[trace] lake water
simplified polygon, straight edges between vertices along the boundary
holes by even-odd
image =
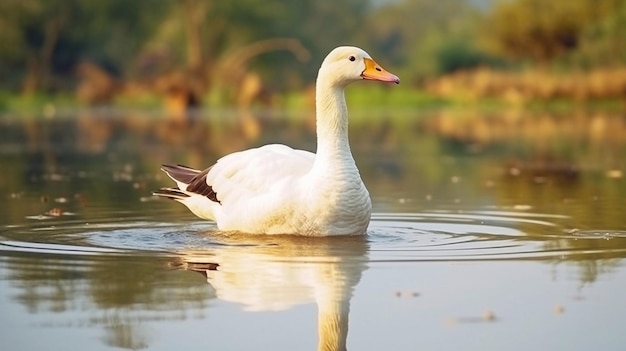
[[[623,324],[626,319],[626,174],[626,117],[622,114],[575,113],[562,115],[516,112],[484,114],[373,111],[353,114],[350,130],[353,153],[373,200],[374,212],[367,236],[355,238],[314,238],[250,236],[217,232],[213,223],[199,220],[178,203],[152,198],[151,190],[171,184],[159,170],[160,163],[181,163],[200,168],[233,151],[274,142],[315,150],[312,117],[228,112],[207,113],[185,124],[149,115],[103,111],[48,118],[28,116],[0,118],[0,343],[2,350],[88,350],[129,349],[170,350],[544,350],[622,350],[626,342]]]

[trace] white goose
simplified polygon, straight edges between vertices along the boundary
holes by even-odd
[[[202,171],[182,166],[163,165],[162,170],[177,183],[178,188],[162,188],[153,194],[181,202],[199,217],[215,221],[220,230],[264,234],[296,234],[309,236],[360,235],[366,232],[371,217],[371,201],[367,190],[362,181],[350,150],[348,138],[348,114],[344,94],[345,87],[349,84],[363,79],[399,83],[399,78],[383,69],[362,49],[344,46],[333,49],[324,60],[319,70],[316,85],[316,109],[317,153],[293,149],[285,145],[273,144],[230,154],[221,158],[212,166]]]

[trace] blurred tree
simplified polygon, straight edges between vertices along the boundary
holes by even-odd
[[[491,14],[484,23],[485,35],[491,38],[495,50],[514,59],[529,59],[545,63],[569,51],[573,51],[579,46],[582,33],[587,27],[609,15],[621,6],[623,0],[605,0],[601,1],[593,0],[555,0],[551,1],[537,0],[516,0],[514,1],[500,1],[495,5]]]
[[[608,12],[606,16],[586,27],[581,33],[579,46],[572,58],[575,64],[583,65],[583,67],[604,66],[616,66],[626,64],[626,1],[622,1],[617,4],[615,10]]]
[[[236,2],[215,1],[201,2],[186,0],[186,3],[192,2],[196,9],[192,13],[202,13],[197,24],[202,47],[195,50],[203,53],[203,62],[205,66],[220,68],[219,61],[233,59],[232,54],[244,46],[263,40],[288,37],[297,39],[312,52],[317,63],[332,47],[348,42],[358,28],[368,9],[368,1],[350,0],[334,1],[326,0],[318,1],[308,0],[296,2],[281,0],[244,0]],[[278,78],[269,81],[289,80],[288,74],[302,75],[303,67],[293,59],[293,54],[276,53],[261,57],[251,57],[247,60],[237,60],[241,64],[250,65],[260,72],[270,72],[274,75],[278,73]],[[161,37],[164,43],[171,46],[173,38],[178,37],[171,32],[169,38]],[[303,73],[309,78],[317,72],[317,66]],[[174,13],[171,15],[190,23],[189,16],[181,16]],[[260,50],[258,54],[270,52],[268,50]],[[211,75],[217,72],[207,72]]]
[[[319,59],[334,46],[348,42],[369,10],[369,1],[351,0],[307,0],[299,2],[280,0],[244,0],[235,2],[208,0],[190,0],[168,1],[164,0],[142,1],[111,0],[105,1],[75,0],[7,0],[0,3],[0,40],[7,45],[0,46],[0,76],[4,88],[21,86],[24,92],[32,92],[43,89],[67,88],[67,77],[81,60],[92,61],[111,72],[128,77],[154,76],[173,69],[185,69],[199,76],[216,74],[211,70],[219,68],[219,62],[241,47],[266,39],[290,37],[298,40]],[[253,60],[238,61],[262,73],[271,71],[279,76],[271,82],[278,85],[301,84],[303,72],[307,79],[315,74],[317,67],[307,70],[290,55],[275,53]]]
[[[150,11],[146,11],[146,2],[130,2],[122,0],[94,1],[84,0],[7,0],[0,3],[0,39],[5,45],[0,46],[0,76],[15,89],[19,84],[23,93],[31,93],[41,89],[47,89],[65,84],[65,76],[71,73],[75,65],[82,59],[92,60],[112,69],[121,70],[131,56],[138,51],[163,11],[166,1],[156,0],[150,2]],[[52,83],[53,74],[60,75],[59,79]]]
[[[444,41],[435,54],[435,59],[438,64],[437,74],[444,74],[485,65],[490,66],[497,66],[502,64],[501,61],[488,54],[483,51],[473,43],[459,35]]]
[[[4,57],[2,64],[7,72],[11,72],[15,66],[24,65],[22,69],[27,72],[23,81],[23,92],[32,92],[36,90],[47,81],[54,54],[62,32],[67,25],[70,16],[71,6],[66,2],[45,2],[33,0],[7,0],[0,3],[0,39],[5,45],[0,46],[0,57]]]
[[[141,57],[157,57],[161,53],[157,71],[166,72],[179,71],[178,77],[188,77],[176,81],[195,86],[181,89],[192,92],[198,98],[209,96],[215,102],[250,101],[250,97],[240,97],[243,90],[255,90],[245,94],[268,95],[263,92],[300,88],[315,76],[317,65],[328,51],[335,46],[349,42],[368,10],[368,1],[349,0],[333,1],[328,0],[318,1],[308,0],[296,2],[281,0],[243,0],[236,3],[220,1],[179,0],[167,13],[140,55],[139,62],[145,62]],[[308,58],[312,52],[316,64],[302,66],[302,61]],[[164,86],[172,86],[166,80],[160,79]],[[147,71],[139,68],[138,73]]]
[[[625,64],[626,60],[626,2],[622,0],[386,0],[304,0],[296,2],[285,0],[241,0],[237,1],[199,0],[102,1],[84,0],[2,0],[0,7],[0,89],[26,92],[70,90],[77,79],[72,76],[81,62],[90,62],[112,77],[111,82],[140,81],[143,88],[156,84],[156,78],[177,71],[173,77],[203,94],[221,89],[219,81],[235,86],[244,80],[274,91],[300,88],[314,79],[319,63],[329,50],[338,45],[353,44],[361,46],[407,80],[417,82],[430,77],[477,66],[494,65],[494,55],[510,61],[527,60],[532,63],[550,63],[557,59],[579,65]],[[301,46],[311,53],[312,63],[304,65],[293,57],[301,59]]]
[[[373,55],[386,57],[389,65],[401,68],[396,71],[404,77],[417,81],[427,77],[481,64],[486,55],[480,54],[475,35],[480,14],[479,7],[467,0],[442,0],[438,1],[422,0],[403,0],[384,3],[367,17],[366,31],[361,32],[357,41],[362,42],[368,47],[372,47]]]

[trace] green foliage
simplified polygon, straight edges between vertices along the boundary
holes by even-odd
[[[612,11],[598,21],[592,23],[583,30],[581,34],[579,48],[570,56],[573,64],[585,67],[604,66],[616,66],[626,64],[626,2],[622,1],[616,7],[614,11]]]
[[[499,66],[503,65],[502,61],[482,51],[469,41],[455,38],[444,42],[435,55],[436,60],[438,64],[437,74],[446,74],[461,70],[475,68],[481,66]]]
[[[42,76],[42,84],[35,84],[34,89],[49,88],[67,88],[65,79],[73,74],[74,67],[80,60],[87,59],[97,62],[115,71],[122,72],[126,62],[137,53],[160,19],[167,3],[165,0],[154,0],[149,2],[149,12],[146,6],[148,2],[130,2],[123,0],[91,1],[87,0],[6,0],[0,6],[0,41],[9,44],[0,46],[0,77],[5,82],[4,88],[18,89],[24,83],[24,75]],[[53,79],[49,81],[44,80],[49,73],[53,73]]]
[[[358,42],[364,42],[374,56],[381,56],[385,58],[390,66],[399,67],[398,73],[407,81],[414,82],[419,81],[423,78],[446,72],[452,69],[451,62],[441,63],[439,55],[446,55],[445,51],[452,47],[448,42],[471,42],[479,18],[477,9],[466,0],[442,0],[438,1],[422,0],[405,0],[391,2],[381,7],[367,17],[366,31],[360,33]],[[475,50],[468,44],[463,55]]]
[[[624,19],[612,15],[624,6],[622,0],[554,0],[550,1],[538,0],[517,0],[515,1],[501,1],[497,3],[484,25],[484,35],[489,38],[495,51],[499,52],[511,58],[521,60],[528,59],[545,63],[577,50],[581,47],[585,31],[589,28],[596,27],[607,20],[612,23],[604,31],[600,30],[602,37],[614,37],[613,33],[619,26],[624,27]]]
[[[72,111],[76,110],[77,104],[76,100],[72,95],[65,93],[55,94],[53,98],[48,94],[41,93],[37,93],[25,95],[16,95],[12,93],[4,91],[0,91],[0,116],[7,114],[15,114],[21,117],[52,117],[62,111]]]
[[[164,72],[202,67],[210,79],[220,74],[220,65],[232,59],[232,53],[251,43],[274,38],[292,38],[298,40],[312,55],[307,63],[294,59],[293,53],[277,51],[255,56],[241,63],[241,72],[253,71],[261,76],[266,88],[274,92],[300,89],[314,79],[319,63],[327,52],[337,45],[352,44],[364,47],[384,66],[401,76],[405,83],[416,84],[436,76],[480,66],[499,66],[519,62],[542,65],[555,63],[568,68],[626,64],[626,3],[622,0],[437,0],[364,1],[360,0],[264,0],[220,1],[216,0],[140,1],[114,0],[3,0],[0,5],[0,90],[29,93],[71,91],[76,83],[75,68],[81,60],[94,62],[121,79],[151,81]]]
[[[450,102],[414,89],[409,89],[393,86],[365,84],[355,84],[348,89],[346,93],[347,102],[350,107],[351,111],[355,111],[357,115],[362,115],[364,110],[370,111],[382,108],[387,109],[392,109],[397,112],[404,109],[408,109],[412,111],[417,107],[424,108],[435,108],[449,106]]]
[[[324,53],[340,43],[348,43],[368,10],[368,2],[359,0],[323,1],[245,0],[241,1],[193,0],[168,1],[164,0],[138,1],[114,0],[100,1],[80,0],[7,0],[0,3],[0,41],[7,45],[0,46],[0,78],[4,89],[21,89],[28,74],[38,77],[50,73],[60,79],[56,81],[39,83],[36,88],[67,89],[65,78],[71,76],[73,69],[80,60],[89,60],[103,66],[110,72],[124,76],[140,76],[201,63],[208,65],[215,64],[218,59],[235,49],[259,40],[278,37],[298,38],[313,54],[316,63]],[[302,66],[291,55],[273,54],[260,60],[255,69],[276,72],[279,66],[287,73],[302,75]],[[316,68],[303,72],[308,81],[315,75]]]

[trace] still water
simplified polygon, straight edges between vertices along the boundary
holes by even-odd
[[[453,113],[362,113],[350,123],[352,150],[372,197],[375,212],[366,238],[314,238],[250,236],[218,232],[212,223],[196,219],[180,204],[151,197],[150,191],[170,183],[158,170],[161,163],[182,163],[199,168],[232,151],[274,142],[315,150],[312,118],[268,114],[208,113],[185,123],[147,115],[103,111],[50,118],[4,116],[0,121],[0,340],[1,350],[104,350],[111,349],[190,350],[513,350],[622,350],[625,344],[626,292],[626,118],[622,115],[582,113],[573,115],[530,114],[519,112],[477,116]]]

